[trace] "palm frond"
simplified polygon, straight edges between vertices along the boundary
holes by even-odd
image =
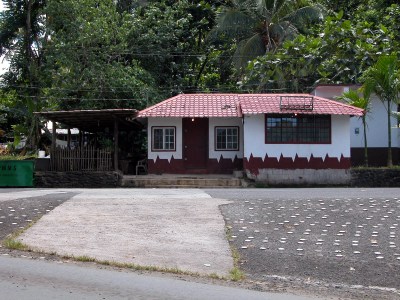
[[[285,17],[293,12],[298,9],[298,7],[293,1],[289,1],[288,0],[284,1],[277,1],[280,3],[276,3],[273,11],[272,12],[273,17],[272,21],[274,22],[278,22]]]
[[[274,12],[274,9],[278,1],[276,0],[255,0],[256,8],[259,13],[259,14],[264,15],[267,13],[271,14],[272,13]]]
[[[235,6],[235,7],[244,12],[250,16],[256,18],[258,13],[259,13],[258,6],[258,1],[260,0],[242,0],[240,1],[233,1],[236,3]]]
[[[285,40],[294,38],[298,33],[297,28],[287,21],[282,21],[284,22],[278,22],[280,23],[270,25],[269,31],[270,33],[270,37],[274,44],[273,46],[276,47],[282,44]]]
[[[369,95],[366,95],[360,96],[360,93],[364,91],[360,89],[356,90],[349,89],[351,90],[348,91],[343,93],[342,96],[336,98],[338,99],[346,102],[351,105],[362,109],[367,112],[371,109],[369,107],[370,105],[370,100],[368,96]]]
[[[239,70],[246,66],[248,62],[254,60],[257,56],[264,55],[266,50],[264,44],[261,34],[255,34],[250,38],[242,41],[238,44],[237,49],[234,55],[233,60],[235,67]]]
[[[228,8],[219,15],[217,19],[217,26],[210,32],[211,41],[213,38],[217,38],[222,35],[230,39],[240,39],[244,37],[249,37],[252,31],[256,24],[256,20],[242,11],[236,8]]]
[[[375,65],[372,66],[365,71],[362,78],[364,81],[364,86],[369,92],[374,92],[384,101],[388,100],[397,102],[399,101],[400,83],[400,78],[398,62],[397,57],[393,55],[382,55],[378,60]]]
[[[322,20],[324,16],[322,10],[320,6],[307,6],[296,10],[282,18],[282,20],[288,21],[298,28],[301,32],[303,30],[310,24],[318,22]]]

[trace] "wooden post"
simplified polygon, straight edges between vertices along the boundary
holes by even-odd
[[[114,120],[114,167],[115,171],[118,171],[118,151],[119,147],[118,142],[118,121],[116,117]]]
[[[82,143],[83,145],[82,140],[83,140],[82,137],[82,131],[83,130],[79,129],[78,142],[79,148],[80,148],[83,146]]]
[[[51,151],[52,151],[51,155],[54,155],[56,147],[56,141],[57,131],[56,133],[57,126],[55,121],[52,121],[52,138]],[[53,156],[52,158],[54,159]]]
[[[68,127],[67,136],[67,148],[70,149],[71,149],[71,131],[70,127]]]

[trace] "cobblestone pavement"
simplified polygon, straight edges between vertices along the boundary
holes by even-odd
[[[4,239],[10,234],[26,227],[31,222],[36,220],[76,194],[73,192],[53,192],[49,190],[19,189],[0,189],[0,240]]]
[[[230,242],[239,251],[241,258],[241,266],[250,278],[257,279],[284,278],[289,279],[301,278],[306,281],[311,281],[367,287],[376,286],[385,290],[391,290],[399,297],[400,281],[400,189],[362,189],[310,189],[264,190],[254,189],[252,190],[208,190],[207,192],[214,197],[229,199],[235,202],[221,208],[227,224],[231,229],[229,235]]]

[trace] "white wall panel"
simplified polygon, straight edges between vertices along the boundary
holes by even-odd
[[[387,113],[386,104],[382,103],[376,96],[371,99],[371,104],[370,111],[367,115],[366,122],[367,120],[367,137],[368,147],[388,147],[387,117]],[[351,147],[364,147],[364,138],[362,120],[354,116],[351,121]],[[392,146],[397,147],[399,146],[399,129],[395,127],[397,126],[397,121],[395,117],[391,117],[392,135]],[[397,104],[392,104],[391,111],[397,111]],[[356,134],[356,128],[358,128],[359,134]]]
[[[166,159],[171,160],[172,156],[176,159],[182,159],[182,118],[148,118],[148,159],[156,160],[157,156],[161,159]],[[151,151],[152,139],[151,141],[152,137],[151,128],[155,126],[172,126],[176,127],[176,147],[175,151]]]
[[[290,157],[294,160],[296,155],[310,159],[311,154],[315,157],[321,157],[325,159],[326,155],[340,159],[342,155],[345,157],[350,157],[350,134],[349,127],[350,123],[349,116],[332,116],[332,144],[265,144],[265,115],[246,115],[244,119],[244,156],[249,158],[251,154],[255,157],[260,157],[264,159],[266,153],[270,157]]]
[[[371,102],[370,111],[367,117],[367,135],[368,147],[375,147],[380,148],[388,146],[387,117],[386,103],[384,104],[375,94],[371,98]],[[314,95],[330,99],[336,99],[336,97],[341,96],[344,91],[348,91],[350,89],[356,89],[361,86],[350,85],[346,86],[342,85],[323,85],[317,87],[313,92]],[[352,117],[350,125],[350,144],[352,148],[360,148],[364,147],[364,141],[362,120],[357,117]],[[397,124],[397,119],[394,117],[391,118],[392,134],[392,147],[400,147],[400,129],[396,128]],[[391,111],[397,111],[397,104],[392,103]],[[356,128],[358,128],[358,134],[356,134]]]
[[[239,158],[243,158],[243,126],[241,118],[209,118],[209,159],[215,159],[219,160],[221,157],[225,158],[229,158],[233,160],[236,156]],[[239,151],[215,151],[215,126],[239,126]]]

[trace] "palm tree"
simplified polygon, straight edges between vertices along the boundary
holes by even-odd
[[[284,40],[292,38],[300,32],[305,32],[308,26],[312,23],[322,20],[323,16],[323,8],[319,5],[304,5],[308,0],[232,0],[232,6],[225,6],[217,19],[217,24],[210,36],[211,40],[219,39],[223,37],[237,42],[237,49],[234,56],[234,62],[237,68],[245,66],[247,62],[267,52],[272,51],[281,46]]]
[[[388,137],[388,152],[387,163],[388,167],[392,167],[392,146],[391,127],[392,103],[399,103],[400,83],[400,71],[397,56],[393,55],[384,55],[379,57],[375,65],[368,68],[363,75],[362,79],[364,82],[363,87],[367,93],[374,92],[379,97],[382,102],[387,104],[387,115]]]
[[[368,166],[368,150],[367,135],[366,130],[367,128],[366,117],[370,110],[370,93],[363,88],[359,88],[361,89],[355,90],[350,89],[349,91],[343,93],[342,96],[338,97],[339,100],[342,100],[353,106],[363,109],[365,113],[361,117],[363,126],[364,144],[364,163],[367,168]],[[360,96],[360,94],[361,93],[364,95]]]

